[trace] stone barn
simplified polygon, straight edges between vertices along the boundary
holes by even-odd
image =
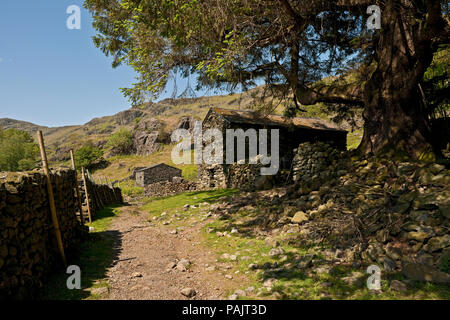
[[[171,181],[175,177],[182,177],[182,170],[168,165],[163,163],[155,165],[141,169],[136,171],[135,176],[137,186],[142,187],[159,182],[167,181]]]
[[[223,133],[224,147],[224,158],[226,153],[226,129],[242,129],[245,131],[252,128],[256,130],[263,129],[279,129],[280,161],[280,171],[291,170],[294,157],[294,150],[298,148],[300,143],[311,142],[324,142],[339,150],[346,150],[347,144],[347,131],[340,129],[336,124],[317,118],[287,118],[282,116],[276,115],[261,116],[257,113],[253,111],[244,111],[219,108],[211,108],[203,121],[202,126],[203,131],[214,128],[219,130]],[[249,175],[253,175],[260,170],[253,170],[247,165],[243,170],[239,169],[241,165],[237,164],[209,165],[203,164],[198,166],[198,189],[223,188],[231,188],[240,187],[244,182],[242,177],[243,171],[253,171]],[[246,144],[246,155],[248,155],[248,138]],[[259,179],[255,175],[252,180]]]

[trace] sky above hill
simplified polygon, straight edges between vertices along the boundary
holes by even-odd
[[[94,118],[113,114],[128,108],[129,103],[118,89],[122,87],[131,87],[136,73],[129,67],[124,65],[114,70],[111,66],[111,58],[107,58],[93,43],[91,37],[97,33],[92,27],[92,19],[89,12],[82,8],[83,0],[1,0],[0,5],[0,118],[11,118],[35,123],[40,125],[51,126],[82,124]],[[70,15],[65,12],[70,5],[78,5],[81,9],[81,30],[69,30],[65,24]],[[187,79],[177,79],[178,95],[186,88]],[[167,90],[160,98],[171,97],[173,85],[169,83]],[[200,96],[206,92],[196,92]],[[194,86],[193,78],[190,85]]]

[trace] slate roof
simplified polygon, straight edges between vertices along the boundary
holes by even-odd
[[[168,165],[164,163],[160,163],[158,164],[157,164],[147,167],[140,169],[135,172],[139,172],[144,171],[160,166],[165,166],[181,171],[183,171],[175,167]]]
[[[247,110],[235,110],[213,107],[211,110],[215,112],[231,123],[239,123],[259,125],[280,126],[288,127],[293,126],[300,128],[318,130],[333,131],[348,132],[338,127],[335,123],[318,118],[308,118],[304,117],[288,118],[277,115],[270,115],[262,117],[253,111]]]

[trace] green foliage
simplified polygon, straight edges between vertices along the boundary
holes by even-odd
[[[132,133],[129,131],[123,128],[121,128],[121,129],[110,136],[109,138],[106,146],[112,148],[112,150],[114,150],[116,154],[128,154],[131,152],[133,145],[132,137]]]
[[[11,129],[4,131],[0,129],[0,171],[25,171],[34,169],[36,166],[39,150],[38,146],[34,141],[30,134],[24,131],[13,129]]]
[[[320,15],[324,22],[321,27],[326,28],[321,44],[316,38],[313,46],[307,41],[317,36],[306,30],[293,30],[298,27],[286,9],[282,10],[280,3],[273,1],[248,0],[244,1],[188,0],[171,1],[125,0],[111,2],[100,0],[85,0],[84,6],[93,14],[94,21],[93,25],[99,32],[94,38],[94,44],[107,55],[114,57],[113,66],[115,67],[123,63],[130,65],[139,75],[133,88],[122,88],[123,93],[137,106],[150,94],[153,98],[160,94],[175,71],[180,72],[185,76],[198,73],[198,85],[208,87],[225,87],[232,90],[239,84],[245,88],[255,86],[259,80],[274,84],[286,84],[289,80],[283,67],[295,62],[290,61],[290,48],[294,41],[293,36],[302,42],[302,70],[296,74],[303,77],[300,82],[311,83],[321,79],[326,72],[342,71],[342,62],[349,61],[348,57],[358,51],[350,41],[361,36],[360,31],[365,27],[361,20],[338,13],[328,12],[328,6],[317,8],[311,7],[311,18],[308,22],[311,26],[316,22],[315,15]],[[336,50],[336,34],[339,39],[343,50]],[[297,3],[295,8],[305,7]],[[320,7],[319,1],[312,1]],[[306,64],[314,68],[305,68]]]
[[[119,184],[120,189],[121,189],[123,194],[125,195],[133,198],[141,196],[144,194],[144,188],[136,186],[134,181],[127,181]]]
[[[423,89],[425,94],[428,111],[431,114],[436,118],[450,116],[450,101],[448,92],[450,85],[449,77],[450,65],[450,45],[442,45],[434,56],[432,63],[425,73],[424,78]]]
[[[78,170],[82,167],[88,168],[90,166],[103,156],[103,151],[93,146],[93,145],[90,141],[83,146],[75,152],[74,157],[76,162],[77,168]]]

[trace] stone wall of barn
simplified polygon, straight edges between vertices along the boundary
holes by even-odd
[[[144,187],[151,184],[164,181],[171,181],[175,177],[181,177],[183,172],[179,169],[165,165],[162,165],[140,170],[136,172],[136,185],[140,187]]]

